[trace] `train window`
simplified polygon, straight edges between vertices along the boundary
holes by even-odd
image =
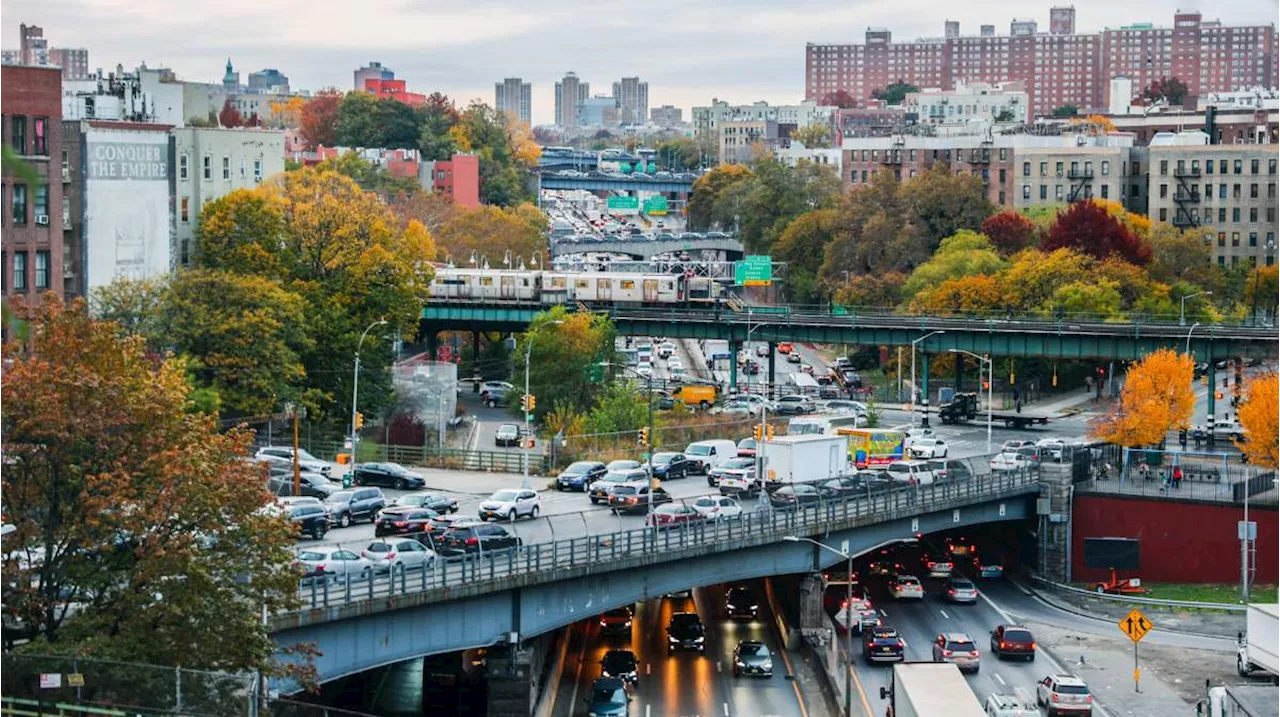
[[[485,277],[480,277],[480,282],[482,286],[492,286],[494,282],[493,281],[493,277],[487,276],[483,276]]]
[[[662,286],[664,290],[670,290],[674,287],[673,286],[672,282],[668,281],[669,282],[663,282]]]
[[[581,289],[585,289],[589,287],[589,282],[585,279],[575,279],[575,288]]]
[[[529,279],[527,278],[522,278],[521,281],[521,285],[525,287],[529,286]]]
[[[551,281],[551,288],[562,289],[566,287],[566,282],[565,278],[561,277],[553,277]]]
[[[626,290],[634,290],[635,286],[635,280],[620,280],[620,288]]]

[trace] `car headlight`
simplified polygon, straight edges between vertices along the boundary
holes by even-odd
[[[676,637],[669,635],[668,638],[669,642],[674,643],[680,641]]]
[[[697,643],[701,643],[704,642],[704,637],[699,636],[693,640]]]
[[[763,669],[771,671],[773,666],[771,660],[762,663],[762,667]]]
[[[735,657],[734,665],[738,667],[745,667],[744,662],[740,659],[736,659]]]

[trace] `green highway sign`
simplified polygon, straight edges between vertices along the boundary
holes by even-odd
[[[668,211],[668,206],[667,197],[660,195],[655,195],[645,199],[643,205],[644,213],[648,215],[666,215]]]
[[[770,286],[772,279],[772,261],[771,256],[758,256],[748,256],[742,261],[735,262],[735,285],[746,286]]]
[[[639,196],[611,196],[607,198],[607,211],[611,213],[620,214],[635,214],[639,212],[640,206]]]

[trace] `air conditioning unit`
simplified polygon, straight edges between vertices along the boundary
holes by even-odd
[[[36,214],[35,217],[35,224],[40,225],[49,225],[49,216],[46,214]]]

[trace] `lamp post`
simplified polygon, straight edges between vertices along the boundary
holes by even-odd
[[[916,386],[916,362],[915,357],[917,344],[935,335],[945,333],[945,330],[935,330],[911,342],[911,379],[912,399],[911,403],[912,409],[912,425],[915,426],[916,416],[915,406]],[[923,401],[927,412],[928,398],[927,394],[924,394]]]
[[[654,417],[653,385],[652,374],[646,376],[626,365],[613,362],[601,362],[597,365],[604,367],[616,367],[632,373],[638,377],[645,379],[648,408],[648,426],[646,438],[647,466],[649,478],[649,490],[647,494],[646,523],[653,508],[653,494],[654,490],[653,479]]]
[[[379,319],[368,326],[362,333],[358,343],[354,358],[353,385],[353,393],[351,415],[351,462],[350,475],[354,483],[357,464],[357,427],[358,385],[360,365],[360,353],[363,343],[370,331],[374,328],[389,323],[384,319]]]
[[[994,378],[993,371],[994,366],[993,359],[965,350],[951,348],[948,352],[967,355],[977,359],[988,366],[988,395],[987,418],[987,441],[986,452],[989,456],[992,451],[992,427],[993,393]]]
[[[1211,290],[1207,290],[1184,295],[1180,300],[1180,326],[1185,326],[1185,305],[1187,300],[1201,295],[1212,296],[1213,292]]]
[[[299,448],[299,421],[307,415],[305,407],[292,401],[285,404],[284,413],[291,420],[293,435],[293,446],[292,465],[293,487],[292,496],[300,496],[300,469]]]
[[[1190,344],[1193,331],[1201,324],[1197,322],[1192,325],[1188,331],[1184,353],[1190,355]],[[1210,389],[1214,388],[1211,385]]]

